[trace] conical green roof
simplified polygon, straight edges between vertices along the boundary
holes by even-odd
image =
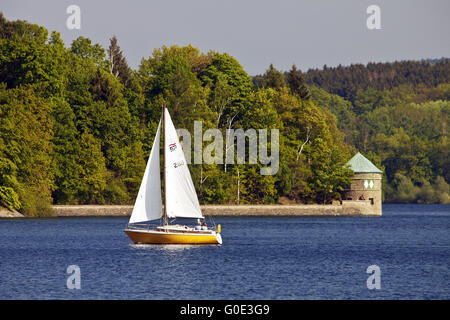
[[[355,173],[382,173],[382,171],[376,167],[373,163],[366,158],[360,153],[358,152],[357,154],[350,159],[347,163],[350,167]]]

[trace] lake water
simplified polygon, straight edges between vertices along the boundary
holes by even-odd
[[[383,205],[383,217],[216,217],[214,221],[221,224],[224,244],[220,246],[183,246],[133,245],[123,231],[127,218],[69,218],[0,220],[0,299],[394,299],[450,299],[450,205]],[[368,290],[367,279],[372,275],[365,272],[370,265],[377,265],[381,272],[380,278],[381,289]],[[66,272],[69,265],[79,266],[81,289],[67,289],[67,280],[71,275]]]

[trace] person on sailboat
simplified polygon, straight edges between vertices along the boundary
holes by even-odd
[[[206,221],[203,222],[202,230],[208,230]]]
[[[201,222],[200,219],[197,219],[197,225],[195,226],[195,230],[201,230],[202,228]]]

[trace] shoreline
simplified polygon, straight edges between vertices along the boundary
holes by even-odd
[[[233,217],[244,216],[381,216],[381,213],[374,212],[371,208],[370,202],[362,200],[357,202],[353,200],[351,203],[321,204],[297,204],[283,205],[279,204],[269,205],[201,205],[202,212],[205,217],[214,216],[229,216]],[[54,205],[55,217],[115,217],[125,217],[130,216],[133,208],[133,205]]]
[[[201,205],[202,214],[206,217],[217,217],[221,216],[225,217],[254,216],[330,216],[382,216],[381,212],[374,210],[369,201],[362,200],[356,201],[344,201],[331,204],[282,204],[260,205]],[[134,205],[53,205],[54,215],[49,217],[130,217]],[[1,207],[0,214],[0,218],[27,218],[27,217],[15,211],[14,212]]]
[[[26,217],[22,214],[14,210],[10,210],[4,207],[1,207],[0,205],[0,218],[22,218]]]

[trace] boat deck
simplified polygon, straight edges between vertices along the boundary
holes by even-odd
[[[158,231],[174,233],[187,233],[206,234],[212,234],[214,230],[208,230],[210,229],[204,230],[205,229],[198,230],[194,228],[188,226],[182,225],[169,225],[165,226],[160,226],[155,229]]]

